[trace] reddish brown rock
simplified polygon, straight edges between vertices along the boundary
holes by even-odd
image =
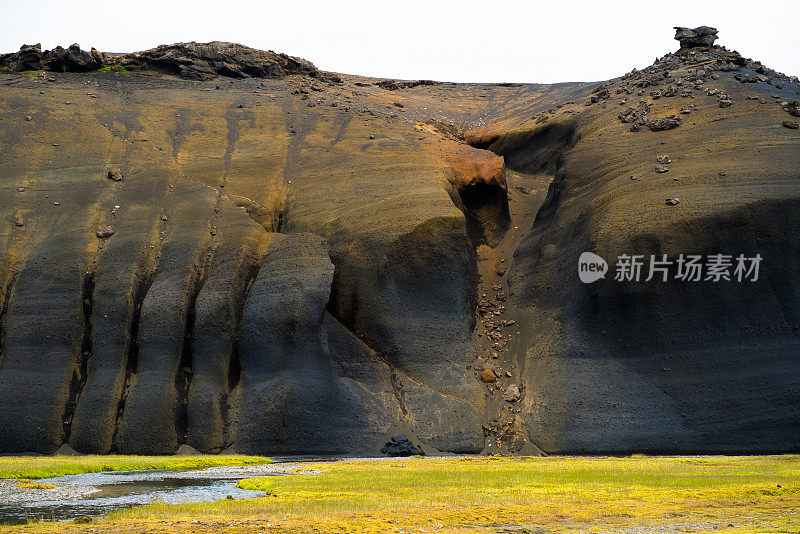
[[[497,377],[495,373],[490,369],[484,369],[481,373],[481,380],[485,383],[493,383],[497,381]]]

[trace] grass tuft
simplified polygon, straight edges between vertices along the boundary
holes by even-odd
[[[115,66],[105,65],[97,70],[97,72],[107,73],[110,72],[124,73],[129,73],[130,71],[129,67],[125,66],[121,66],[113,65]]]

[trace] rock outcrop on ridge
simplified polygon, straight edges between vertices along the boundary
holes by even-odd
[[[101,53],[92,47],[90,52],[81,50],[79,44],[73,44],[67,50],[59,46],[52,50],[42,51],[41,44],[22,46],[18,52],[0,55],[0,66],[18,72],[37,70],[60,72],[86,72],[104,69],[140,69],[195,80],[210,80],[220,76],[234,78],[256,77],[261,78],[280,78],[290,75],[323,76],[312,63],[304,59],[268,51],[258,50],[238,44],[217,41],[208,43],[193,42],[159,46],[145,51],[118,55]]]
[[[253,77],[268,78],[280,78],[294,74],[317,77],[321,74],[312,63],[306,60],[270,51],[263,51],[232,43],[219,42],[203,43],[190,42],[159,46],[153,49],[114,58],[108,63],[123,66],[133,66],[195,80],[208,80],[218,76],[237,78]]]
[[[348,453],[357,451],[558,453],[573,452],[780,452],[800,449],[800,243],[800,132],[784,124],[797,117],[799,81],[710,42],[711,32],[679,32],[682,50],[607,82],[555,84],[459,84],[393,81],[319,72],[303,60],[223,43],[172,45],[118,57],[71,48],[55,54],[31,46],[0,58],[0,240],[0,452],[53,452],[66,444],[80,453],[169,454],[187,446],[205,453]],[[674,259],[680,255],[762,256],[758,280],[652,280],[615,279],[615,259],[625,255]],[[578,279],[578,257],[587,250],[609,261],[607,277],[585,285]]]
[[[72,44],[66,49],[60,46],[52,50],[42,51],[41,44],[23,45],[18,52],[0,55],[0,66],[18,72],[38,70],[45,70],[57,72],[87,72],[99,69],[105,65],[105,56],[93,48],[88,52],[80,49],[79,44]]]

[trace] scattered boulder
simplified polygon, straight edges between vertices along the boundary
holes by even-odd
[[[481,373],[481,380],[485,383],[493,383],[497,381],[497,377],[495,373],[490,369],[484,369]]]
[[[99,226],[96,230],[96,237],[103,239],[107,238],[111,236],[115,233],[113,229],[109,226]]]
[[[503,399],[508,402],[514,402],[518,401],[521,397],[520,388],[515,384],[509,384],[505,389],[502,395]]]
[[[665,173],[669,171],[669,167],[663,166],[656,166],[655,168],[655,172],[658,173]]]
[[[124,177],[123,176],[120,169],[118,168],[114,168],[116,169],[109,170],[106,177],[115,181],[122,181]]]
[[[672,129],[678,127],[682,122],[679,116],[675,115],[669,115],[671,116],[656,119],[652,119],[648,121],[647,125],[651,131],[659,131]]]
[[[758,76],[754,76],[744,73],[735,73],[735,79],[742,83],[755,83],[759,82]]]
[[[798,126],[798,122],[792,120],[788,120],[788,119],[783,121],[782,125],[787,128],[792,129],[798,129],[799,125]]]
[[[409,440],[403,433],[395,436],[381,448],[381,453],[390,457],[405,457],[415,455],[425,455],[421,448]]]
[[[668,164],[672,162],[671,158],[667,155],[661,155],[656,158],[656,162],[663,165]]]
[[[800,102],[796,101],[791,101],[785,106],[785,110],[791,115],[796,117],[800,117]]]
[[[23,227],[24,225],[25,224],[23,219],[20,215],[16,215],[15,218],[15,226],[18,227]]]
[[[666,205],[670,205],[671,206],[676,205],[680,202],[679,198],[675,197],[676,198],[667,198],[665,202]]]
[[[703,48],[710,49],[717,38],[718,30],[715,28],[707,26],[701,26],[696,28],[678,27],[673,27],[676,31],[674,39],[680,41],[680,48],[679,52],[683,52],[695,48]]]
[[[590,96],[590,100],[586,103],[589,105],[599,102],[602,100],[606,100],[610,98],[610,93],[608,89],[602,86],[597,88],[593,92],[595,93]]]
[[[634,107],[628,107],[618,115],[618,117],[622,123],[631,123],[631,131],[638,131],[640,126],[647,124],[649,120],[648,115],[651,106],[646,101],[641,101]]]

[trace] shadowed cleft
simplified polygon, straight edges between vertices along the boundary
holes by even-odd
[[[176,416],[176,426],[179,443],[186,443],[188,432],[188,394],[192,379],[193,369],[192,341],[196,318],[196,305],[199,294],[205,283],[205,268],[199,274],[188,303],[185,323],[184,340],[178,369],[175,379],[175,386],[178,393],[178,410]]]
[[[543,172],[554,175],[560,165],[563,154],[575,145],[579,139],[577,130],[578,124],[574,118],[564,118],[562,119],[531,127],[502,133],[486,134],[476,132],[467,134],[466,139],[467,143],[474,147],[488,150],[504,158],[507,167],[515,171],[531,174]]]
[[[95,273],[87,272],[82,283],[82,300],[83,332],[77,369],[73,370],[69,391],[69,396],[62,422],[62,442],[67,443],[70,437],[73,418],[79,400],[87,380],[88,363],[91,356],[93,344],[92,333],[92,314],[94,303]]]
[[[232,347],[227,372],[227,390],[220,398],[220,411],[222,419],[224,439],[223,444],[223,449],[228,447],[232,444],[235,431],[234,419],[238,405],[238,395],[237,395],[243,369],[241,357],[240,340],[241,325],[244,312],[244,305],[260,269],[260,262],[254,262],[249,266],[239,300],[240,306],[236,306],[234,333],[231,346]]]
[[[119,429],[119,425],[124,412],[129,391],[134,377],[138,371],[139,351],[139,331],[143,301],[149,291],[154,279],[154,271],[149,273],[149,276],[138,284],[133,294],[133,314],[130,322],[128,352],[126,362],[125,379],[118,405],[115,420],[111,452],[116,452],[117,448],[117,437]]]
[[[16,276],[12,276],[5,288],[2,294],[2,302],[0,305],[0,365],[2,365],[4,348],[5,348],[5,336],[6,326],[5,326],[8,309],[11,298],[16,281]]]

